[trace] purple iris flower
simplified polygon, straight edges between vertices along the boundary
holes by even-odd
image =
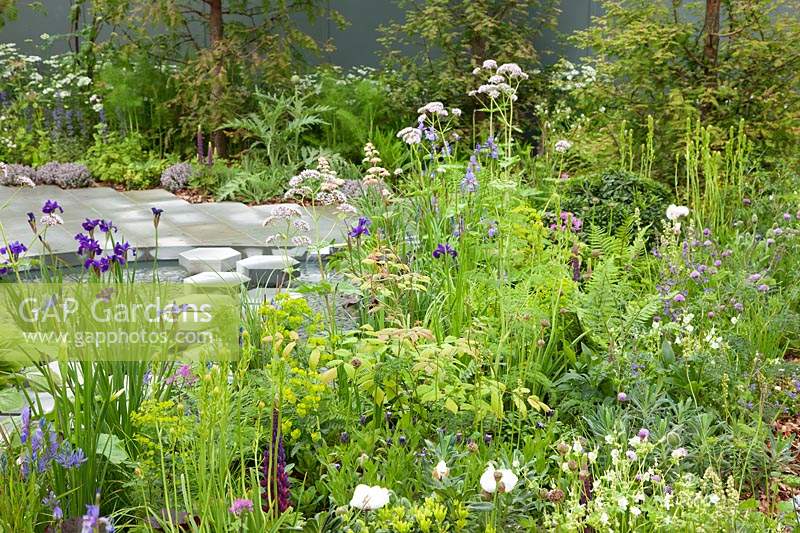
[[[127,242],[121,243],[117,243],[114,245],[113,254],[111,260],[115,261],[121,265],[125,265],[127,261],[128,251],[132,251],[130,243],[126,241]]]
[[[26,246],[18,241],[13,241],[9,243],[8,247],[0,247],[0,255],[8,255],[14,259],[27,250]]]
[[[101,220],[99,219],[92,219],[86,218],[84,222],[82,223],[82,227],[85,231],[90,232],[92,231],[100,224]]]
[[[457,254],[456,250],[447,243],[440,243],[432,253],[433,258],[437,259],[441,257],[446,255],[450,255],[451,257],[456,258]]]
[[[113,225],[112,221],[101,220],[99,223],[100,230],[105,233],[108,233],[114,231],[114,233],[117,229],[118,228],[114,225]]]
[[[348,234],[352,238],[359,238],[362,236],[369,236],[370,234],[369,226],[371,225],[371,220],[366,217],[360,217],[358,221],[357,225],[352,227]]]
[[[80,255],[88,255],[91,257],[102,253],[102,249],[98,241],[90,237],[83,234],[76,234],[74,238],[79,244],[77,252]]]
[[[52,214],[57,211],[63,214],[63,208],[59,205],[57,201],[51,200],[47,200],[44,204],[41,210],[45,214]]]
[[[107,272],[110,266],[110,262],[107,257],[103,257],[97,260],[95,259],[87,259],[84,263],[84,268],[87,270],[94,270],[97,272]]]

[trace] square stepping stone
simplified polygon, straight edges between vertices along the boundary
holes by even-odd
[[[248,277],[236,272],[202,272],[188,277],[183,280],[184,283],[198,285],[236,287],[247,284],[251,281]]]
[[[274,255],[256,255],[237,261],[236,266],[236,271],[244,276],[250,278],[252,287],[280,287],[284,286],[288,283],[290,276],[286,270],[295,267],[299,262],[295,259],[291,257],[285,257]]]
[[[217,248],[201,247],[180,253],[178,257],[179,264],[183,267],[191,274],[195,274],[203,272],[227,272],[232,270],[236,267],[237,261],[241,260],[241,253],[232,248],[224,247]]]

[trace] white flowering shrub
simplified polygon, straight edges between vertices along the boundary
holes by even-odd
[[[95,123],[102,120],[103,108],[102,99],[96,94],[93,82],[70,55],[56,55],[46,58],[20,53],[13,43],[0,44],[0,159],[15,162],[40,164],[50,159],[77,159],[83,150],[82,146],[93,136]]]

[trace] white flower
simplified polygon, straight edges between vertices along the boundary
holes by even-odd
[[[492,76],[487,80],[489,84],[493,84],[495,85],[500,84],[505,82],[505,78],[501,75],[496,74]]]
[[[574,452],[579,453],[583,452],[583,448],[580,442],[576,440],[575,442],[574,440],[573,446],[572,448]]]
[[[63,225],[64,222],[61,216],[54,214],[46,214],[40,218],[40,223],[46,226],[50,226]]]
[[[628,505],[628,501],[626,497],[622,496],[621,496],[617,499],[617,503],[619,507],[623,510],[625,510],[626,509]]]
[[[666,215],[667,219],[674,222],[675,221],[682,217],[688,216],[689,212],[689,208],[685,206],[678,206],[674,204],[670,204],[666,211]]]
[[[640,515],[641,515],[641,511],[638,507],[634,506],[633,505],[630,509],[631,514],[637,517]]]
[[[716,505],[719,503],[720,499],[720,497],[716,494],[711,493],[713,494],[709,495],[709,501],[712,505]]]
[[[493,464],[489,463],[485,471],[480,479],[481,488],[487,493],[491,494],[500,489],[500,493],[508,493],[512,491],[518,482],[518,478],[514,473],[507,469],[500,469],[496,470]]]
[[[609,523],[610,518],[608,514],[609,513],[603,512],[600,517],[600,522],[605,525]]]
[[[572,147],[572,143],[566,139],[562,139],[557,141],[555,145],[555,151],[558,153],[564,153],[568,151]]]
[[[435,466],[432,473],[433,478],[437,480],[441,480],[449,476],[450,469],[448,468],[446,463],[444,460],[440,460]]]
[[[428,102],[425,106],[419,108],[417,111],[419,113],[428,113],[442,115],[442,114],[446,115],[447,113],[443,103],[438,101]]]
[[[730,319],[731,324],[736,325],[738,321],[738,317],[734,316]]]
[[[638,435],[629,439],[629,445],[632,447],[636,447],[640,445],[641,443],[641,439]]]
[[[674,459],[680,459],[684,458],[688,456],[688,453],[686,449],[682,447],[676,449],[671,452],[671,457]]]
[[[501,65],[497,69],[497,74],[505,75],[510,78],[514,78],[527,79],[528,75],[524,72],[518,64],[514,63],[506,63]]]
[[[475,67],[472,72],[473,75],[477,75],[480,74],[481,70],[481,67]]]
[[[78,87],[84,87],[92,83],[92,79],[86,76],[81,76],[77,78],[77,83],[76,81]]]
[[[307,236],[294,236],[296,237],[292,237],[291,241],[293,245],[299,247],[306,246],[310,246],[311,244],[311,239]]]
[[[397,133],[397,137],[402,139],[406,143],[410,145],[421,143],[422,135],[419,129],[410,127],[406,127]]]
[[[459,108],[453,107],[455,108],[451,108],[450,112],[453,116],[457,117],[461,116],[462,112],[463,111]]]
[[[587,453],[587,457],[590,463],[593,463],[597,461],[598,455],[597,451],[593,450],[593,451]]]
[[[337,208],[340,213],[345,214],[355,214],[357,213],[357,209],[353,206],[350,204],[346,203],[342,203]]]
[[[369,486],[364,484],[360,484],[355,488],[353,496],[350,502],[350,506],[357,509],[368,511],[378,509],[386,505],[389,501],[389,489],[378,486]]]
[[[492,59],[487,59],[489,60],[485,60],[482,64],[482,68],[485,69],[496,69],[497,67],[497,63],[496,61]]]
[[[16,178],[16,182],[18,185],[25,186],[32,188],[36,187],[35,183],[32,181],[30,177],[21,175]]]
[[[309,232],[311,230],[309,223],[301,219],[297,219],[292,222],[295,229],[302,232]]]

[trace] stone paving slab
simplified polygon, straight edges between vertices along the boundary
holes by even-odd
[[[249,206],[236,202],[192,204],[162,189],[127,191],[121,192],[109,187],[97,187],[66,190],[50,185],[31,188],[0,186],[0,225],[7,240],[21,240],[30,249],[29,256],[47,254],[27,226],[27,213],[32,212],[40,219],[42,204],[49,199],[56,200],[64,209],[64,226],[47,228],[47,241],[53,252],[73,262],[77,260],[74,235],[83,231],[79,224],[86,218],[100,218],[113,221],[118,228],[117,239],[126,239],[139,250],[138,259],[153,259],[153,248],[158,244],[158,257],[165,259],[176,259],[181,252],[197,247],[217,246],[234,248],[245,257],[275,252],[276,245],[266,246],[265,239],[272,231],[262,226],[273,205]],[[346,227],[330,208],[320,208],[317,212],[319,218],[316,223],[308,214],[303,217],[312,227],[312,239],[323,238],[342,243],[345,239]],[[156,241],[151,206],[163,209]]]

